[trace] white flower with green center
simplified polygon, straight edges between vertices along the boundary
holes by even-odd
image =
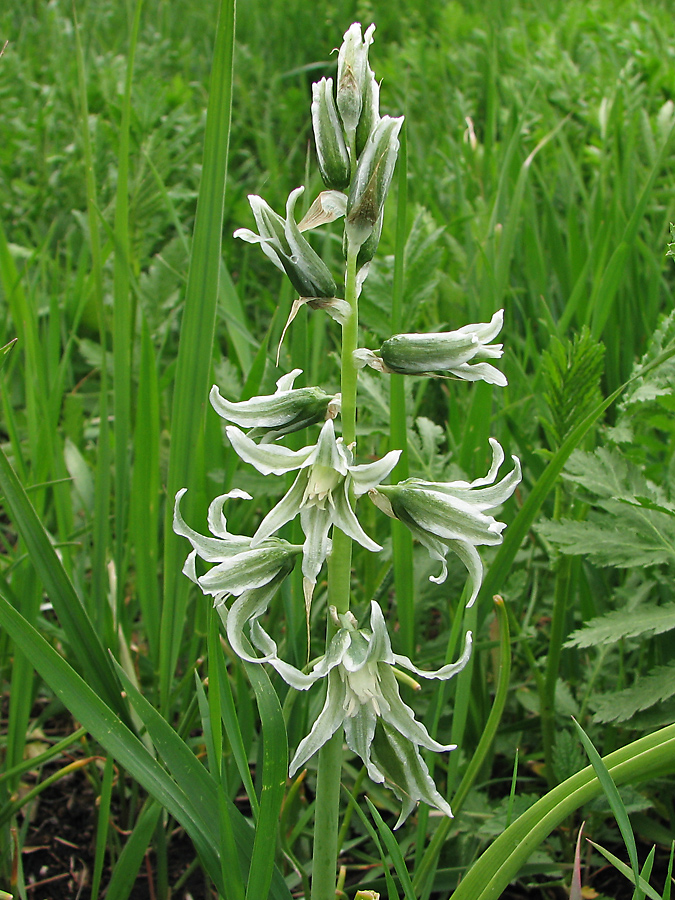
[[[227,522],[222,510],[227,499],[252,499],[248,493],[236,489],[218,497],[211,503],[208,513],[208,524],[213,537],[204,536],[193,530],[184,520],[180,511],[180,502],[187,489],[182,489],[176,494],[174,512],[173,530],[176,534],[186,537],[194,547],[183,566],[183,573],[199,586],[204,594],[213,596],[216,603],[220,603],[228,594],[236,597],[272,584],[275,589],[292,569],[296,558],[303,548],[279,539],[259,541],[254,548],[252,538],[230,533],[227,528]],[[198,577],[196,570],[196,556],[208,562],[217,564],[205,574]]]
[[[335,433],[332,419],[328,419],[323,426],[317,443],[296,451],[273,444],[257,445],[235,426],[228,426],[226,430],[233,447],[241,459],[251,464],[263,474],[281,475],[299,469],[297,478],[287,493],[262,521],[251,542],[251,548],[260,546],[281,527],[299,514],[305,538],[302,566],[306,604],[310,602],[319,572],[330,550],[329,530],[334,525],[367,549],[376,552],[383,549],[362,530],[352,507],[350,498],[351,492],[357,498],[376,487],[393,470],[401,451],[392,451],[380,460],[365,465],[354,465],[352,452]]]
[[[500,505],[510,497],[521,480],[521,470],[518,458],[513,456],[514,469],[495,485],[498,472],[504,460],[503,450],[496,440],[490,439],[493,455],[492,465],[487,475],[471,482],[461,481],[437,483],[411,478],[396,485],[379,487],[370,491],[372,501],[388,515],[401,520],[428,550],[432,558],[440,561],[442,565],[441,575],[429,579],[437,583],[443,583],[447,576],[446,556],[449,550],[455,551],[466,567],[471,580],[472,590],[468,605],[474,602],[482,583],[483,567],[476,547],[482,545],[496,545],[501,543],[504,524],[485,512]]]
[[[439,793],[419,752],[420,746],[437,753],[454,749],[456,745],[443,745],[432,738],[424,726],[415,719],[413,711],[402,701],[393,667],[400,666],[423,678],[447,680],[462,670],[469,660],[471,651],[471,633],[467,633],[464,650],[459,660],[436,671],[425,671],[418,668],[405,656],[393,653],[381,608],[374,600],[371,604],[370,629],[359,629],[351,612],[340,616],[330,609],[339,627],[324,654],[307,675],[279,658],[276,644],[257,621],[266,608],[265,602],[249,596],[237,600],[229,613],[221,610],[232,648],[246,661],[271,664],[294,689],[305,690],[327,676],[327,694],[325,703],[309,734],[301,742],[290,765],[291,778],[342,726],[348,748],[361,758],[371,779],[392,789],[403,805],[396,827],[400,826],[421,799],[450,817],[452,813],[447,802]],[[256,657],[247,652],[241,638],[246,622],[251,624],[251,641],[264,656]]]

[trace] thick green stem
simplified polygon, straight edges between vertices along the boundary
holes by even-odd
[[[342,733],[340,729],[320,750],[318,763],[311,900],[335,900],[337,868],[340,784],[342,756]],[[350,247],[348,254],[345,297],[351,308],[350,317],[343,326],[342,339],[342,370],[341,375],[342,409],[341,413],[343,441],[348,445],[354,442],[356,437],[356,398],[357,374],[352,355],[357,346],[358,324],[358,312],[356,290],[356,263],[358,250]],[[335,527],[332,536],[333,545],[328,567],[328,603],[341,614],[349,611],[351,570],[352,539]],[[327,643],[332,638],[335,628],[330,618],[327,629]]]

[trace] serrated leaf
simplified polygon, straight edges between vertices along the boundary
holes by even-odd
[[[559,522],[542,522],[537,530],[548,540],[557,546],[566,554],[586,556],[598,566],[614,566],[622,568],[643,567],[675,561],[675,521],[667,514],[642,507],[633,507],[620,501],[608,501],[602,504],[605,512],[592,511],[587,522],[564,519]]]
[[[630,688],[593,698],[595,709],[594,721],[599,723],[616,722],[622,722],[631,719],[636,713],[650,708],[663,701],[675,696],[675,662],[671,664],[657,667],[651,670],[649,674],[641,678]]]
[[[613,610],[602,616],[593,619],[571,635],[564,646],[584,648],[611,644],[625,638],[649,637],[675,629],[675,604],[660,607],[653,604],[644,604],[633,610],[621,609]]]

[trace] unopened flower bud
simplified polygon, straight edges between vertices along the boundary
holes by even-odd
[[[313,98],[311,108],[312,122],[321,177],[328,188],[340,190],[347,188],[350,182],[350,161],[333,96],[333,79],[322,78],[319,82],[313,84]]]
[[[380,87],[372,70],[368,65],[365,81],[362,108],[356,133],[356,147],[357,159],[361,154],[370,136],[380,119],[379,108],[379,97]]]
[[[337,104],[347,135],[353,135],[359,123],[363,104],[363,99],[366,88],[368,48],[372,42],[375,26],[371,24],[362,38],[360,23],[353,23],[345,34],[338,56],[337,91]]]
[[[393,118],[385,115],[377,124],[369,138],[359,160],[347,205],[346,228],[348,239],[356,245],[361,246],[371,235],[381,215],[391,182],[399,147],[398,137],[403,121],[403,117]]]
[[[496,367],[480,360],[500,358],[503,354],[503,345],[489,343],[501,330],[503,322],[503,310],[499,310],[493,316],[490,322],[468,325],[452,332],[396,335],[384,342],[378,352],[361,349],[354,352],[355,363],[360,366],[368,365],[380,371],[400,374],[417,375],[439,372],[444,372],[466,381],[483,381],[501,386],[508,384],[506,378]]]

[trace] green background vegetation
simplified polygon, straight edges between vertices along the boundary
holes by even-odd
[[[505,597],[511,625],[511,684],[497,736],[449,828],[424,852],[440,821],[422,809],[397,836],[418,896],[450,896],[460,875],[519,814],[587,764],[570,717],[576,715],[604,757],[672,723],[675,710],[673,579],[673,375],[669,362],[641,374],[606,411],[599,406],[629,379],[639,358],[647,368],[673,341],[673,263],[666,258],[670,222],[675,220],[675,21],[666,2],[444,2],[330,3],[239,2],[221,258],[217,202],[227,136],[227,34],[216,40],[217,3],[145,0],[138,21],[130,2],[41,2],[3,2],[0,16],[0,141],[0,348],[17,337],[0,370],[0,443],[17,477],[3,464],[0,569],[4,776],[0,781],[0,886],[23,891],[11,829],[22,846],[29,823],[20,810],[25,742],[66,705],[112,756],[86,769],[101,803],[93,882],[111,884],[108,897],[127,897],[146,848],[155,847],[157,891],[165,897],[174,821],[189,830],[210,881],[242,898],[247,874],[223,881],[218,858],[248,827],[229,801],[245,790],[263,842],[278,841],[275,897],[300,889],[311,864],[312,772],[288,789],[279,829],[268,797],[279,777],[262,737],[295,747],[320,707],[320,697],[275,697],[265,676],[223,655],[204,597],[191,595],[179,572],[187,549],[163,525],[175,487],[190,487],[189,523],[203,532],[207,500],[236,483],[260,499],[229,511],[231,530],[246,533],[285,489],[236,464],[198,380],[215,381],[230,400],[273,391],[278,375],[298,365],[306,383],[337,389],[337,326],[320,312],[301,311],[274,366],[276,347],[294,295],[258,249],[232,239],[234,228],[252,225],[246,194],[259,193],[280,212],[291,189],[305,183],[307,203],[320,189],[308,115],[312,81],[334,73],[336,47],[351,21],[378,24],[370,60],[381,83],[382,112],[406,115],[407,191],[403,232],[396,231],[396,178],[379,252],[361,298],[362,346],[378,347],[390,334],[395,250],[406,249],[400,331],[442,330],[485,320],[503,306],[506,390],[417,379],[391,413],[407,426],[410,473],[434,480],[485,474],[491,435],[523,460],[524,484],[499,517],[515,526],[502,554],[487,553],[488,583],[468,621],[458,617],[465,573],[458,563],[441,589],[430,584],[427,554],[416,555],[405,598],[392,591],[390,524],[363,503],[361,522],[386,545],[383,556],[357,555],[354,573],[366,600],[376,594],[399,622],[398,647],[431,667],[453,653],[462,626],[477,628],[477,654],[456,685],[407,698],[440,740],[461,748],[436,764],[435,777],[451,799],[461,784],[493,708],[500,658],[490,594]],[[621,794],[635,832],[664,862],[653,880],[661,892],[675,815],[666,764],[625,775]],[[550,884],[569,884],[575,830],[583,818],[575,805],[561,829],[542,833],[519,879],[539,898]],[[375,831],[349,812],[343,835],[348,883],[387,889]],[[388,379],[363,373],[359,453],[363,458],[389,450],[390,404]],[[280,597],[269,629],[300,665],[308,654],[299,578]],[[583,808],[593,837],[625,854],[608,805]],[[339,240],[327,230],[312,240],[339,278],[343,266]],[[390,825],[397,814],[389,792],[367,788],[374,804]],[[200,184],[205,210],[204,245],[192,240]],[[401,861],[382,838],[398,889],[406,890]],[[360,799],[361,776],[347,759],[344,786]],[[208,695],[201,689],[208,642],[216,654]],[[57,751],[43,750],[37,784],[53,773]],[[122,700],[107,647],[119,664],[134,708]],[[110,809],[133,836],[125,842],[107,823]],[[205,132],[208,95],[221,131]],[[321,627],[313,630],[311,656],[321,651]],[[114,748],[100,740],[107,728],[117,735]],[[221,54],[210,92],[215,43]],[[83,757],[101,752],[89,737]],[[193,298],[189,337],[186,296]],[[113,784],[112,755],[122,764]]]

